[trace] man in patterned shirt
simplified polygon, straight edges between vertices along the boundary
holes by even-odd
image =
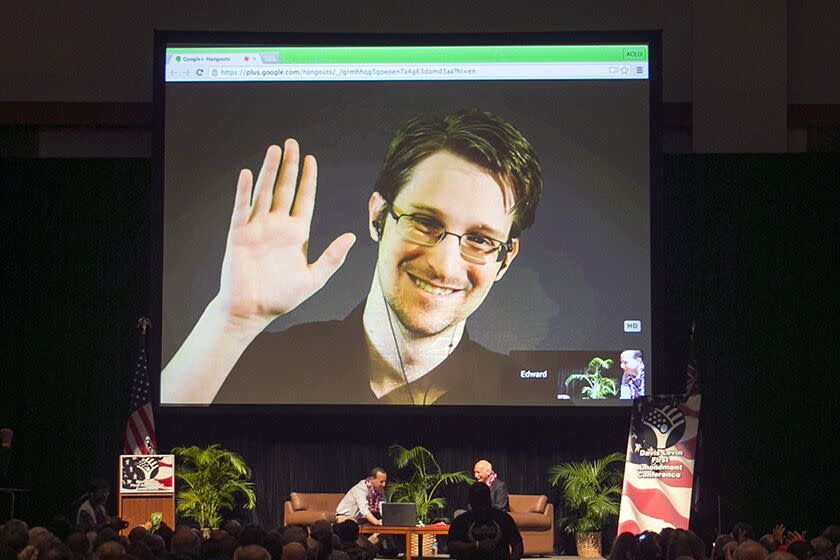
[[[620,399],[634,399],[645,395],[645,380],[644,363],[642,357],[642,352],[638,350],[624,350],[620,356],[620,366],[623,372],[620,389]]]

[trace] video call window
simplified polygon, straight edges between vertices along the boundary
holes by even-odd
[[[620,405],[651,391],[656,358],[651,296],[657,288],[652,277],[652,191],[656,167],[651,46],[646,42],[509,44],[515,36],[495,44],[470,44],[461,36],[424,45],[341,43],[342,38],[323,36],[319,44],[291,44],[281,36],[273,43],[178,42],[160,36],[162,82],[155,96],[159,115],[161,307],[161,405],[255,404],[565,406]]]

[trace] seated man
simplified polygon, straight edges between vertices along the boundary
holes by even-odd
[[[474,478],[476,483],[482,483],[487,485],[491,493],[491,502],[493,507],[502,511],[509,511],[509,494],[505,484],[497,475],[493,470],[492,464],[484,459],[480,459],[474,466]],[[454,512],[454,518],[459,516],[467,510],[460,509]],[[467,504],[467,509],[471,506]]]
[[[488,486],[482,482],[477,482],[470,487],[469,496],[470,510],[455,518],[449,530],[448,539],[448,549],[451,555],[458,560],[520,560],[524,550],[522,538],[512,517],[507,513],[493,507]]]
[[[375,525],[382,525],[380,504],[385,500],[384,491],[387,481],[387,473],[381,467],[375,467],[371,471],[369,476],[352,487],[341,500],[336,509],[336,522],[340,523],[346,519],[352,519],[360,523],[367,523]]]
[[[624,350],[620,356],[620,366],[623,371],[620,388],[619,399],[634,399],[645,395],[645,368],[643,360],[642,352],[638,350]]]
[[[509,511],[509,494],[504,482],[498,478],[497,474],[493,470],[492,464],[488,461],[484,459],[477,461],[474,467],[474,477],[475,481],[487,485],[490,490],[492,507],[504,511]]]
[[[336,524],[351,519],[360,524],[382,525],[380,504],[385,501],[384,489],[387,482],[387,473],[381,467],[376,467],[371,470],[370,475],[352,487],[342,499],[336,509]],[[372,534],[369,538],[369,542],[380,547],[382,555],[386,557],[396,557],[396,551],[400,550],[401,545],[399,536],[393,535],[385,535],[381,537],[377,534]]]

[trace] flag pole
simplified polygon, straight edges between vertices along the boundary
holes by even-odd
[[[157,453],[157,447],[147,361],[145,336],[152,323],[148,317],[142,317],[137,320],[137,327],[139,331],[138,342],[138,356],[130,387],[129,414],[126,424],[124,447],[124,454],[143,455],[151,455]]]

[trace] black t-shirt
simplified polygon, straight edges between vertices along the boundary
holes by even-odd
[[[216,404],[271,404],[275,403],[326,404],[377,404],[381,402],[370,389],[370,365],[362,318],[364,302],[343,321],[327,321],[296,325],[283,332],[260,334],[244,352],[214,399]],[[445,393],[433,404],[508,404],[511,398],[510,387],[518,380],[520,369],[509,356],[490,351],[470,339],[465,330],[460,342],[443,362],[410,386],[415,404],[423,404],[422,397],[430,387],[444,389]],[[408,391],[403,387],[396,391]]]
[[[340,550],[344,552],[349,556],[350,560],[373,560],[375,553],[374,549],[370,548],[365,548],[354,542],[352,543],[343,543],[335,550]]]
[[[452,555],[459,560],[507,560],[511,559],[510,546],[523,541],[520,533],[512,517],[507,513],[494,508],[482,515],[477,516],[475,511],[468,511],[455,518],[450,527],[448,537],[449,541],[458,541],[470,543],[488,541],[493,544],[490,550],[472,550],[460,555]]]

